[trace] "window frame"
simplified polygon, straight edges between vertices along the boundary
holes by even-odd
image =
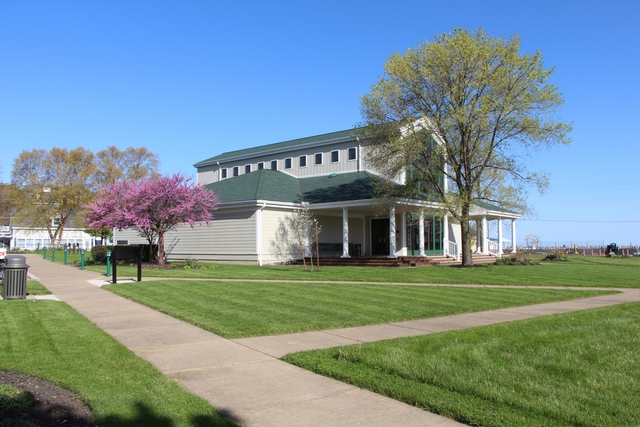
[[[270,161],[270,170],[274,171],[278,171],[278,160],[276,159]],[[275,164],[275,169],[274,167]]]
[[[239,176],[239,166],[234,166],[233,169],[232,176],[235,177]]]
[[[246,164],[245,167],[244,173],[247,174],[247,173],[251,173],[252,170],[251,166],[253,165],[249,164]]]
[[[352,147],[348,148],[348,161],[356,161],[358,156],[357,147]],[[352,159],[351,155],[353,149],[353,157]]]
[[[306,168],[307,166],[307,155],[302,155],[300,156],[299,157],[299,167],[302,168]]]
[[[290,157],[284,159],[284,168],[285,170],[292,169],[292,158]]]
[[[222,168],[221,171],[221,179],[226,179],[228,176],[228,169],[226,168]]]
[[[323,153],[321,152],[314,154],[314,165],[317,166],[322,166],[323,164]],[[320,160],[318,163],[318,155]]]
[[[338,150],[332,150],[330,153],[330,161],[332,164],[339,163],[340,161],[340,151]],[[336,159],[335,161],[334,159],[334,155]]]
[[[257,170],[263,170],[264,168],[264,162],[258,162],[257,165]]]

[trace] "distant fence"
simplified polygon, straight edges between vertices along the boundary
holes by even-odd
[[[585,253],[589,256],[592,252],[595,254],[604,253],[607,246],[612,243],[616,243],[619,249],[624,253],[632,254],[635,252],[640,252],[640,245],[635,245],[631,243],[627,244],[619,242],[591,241],[556,241],[558,242],[541,241],[537,245],[527,244],[527,242],[519,242],[517,246],[518,250],[526,249],[535,252],[545,253],[555,251],[565,251],[569,253],[577,251],[581,254]]]

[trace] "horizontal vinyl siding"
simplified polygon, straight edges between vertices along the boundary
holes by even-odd
[[[219,169],[226,168],[228,171],[227,179],[233,176],[232,171],[234,167],[238,166],[240,175],[245,174],[245,165],[250,164],[252,172],[258,170],[257,163],[263,162],[265,169],[270,169],[271,161],[276,159],[278,163],[278,170],[299,177],[322,175],[326,175],[332,173],[354,172],[358,170],[358,160],[348,161],[348,148],[357,148],[357,141],[350,141],[346,142],[311,148],[301,149],[263,156],[257,156],[249,159],[245,159],[234,162],[221,162],[219,168],[217,165],[198,168],[198,183],[205,184],[219,181]],[[339,150],[339,163],[331,163],[331,151]],[[315,166],[315,153],[323,153],[323,165]],[[299,167],[299,157],[302,155],[307,155],[307,167]],[[285,169],[285,158],[292,158],[292,169]]]
[[[165,251],[169,260],[181,260],[191,258],[195,259],[222,262],[255,263],[257,259],[255,241],[255,210],[223,212],[216,211],[210,227],[203,223],[198,223],[192,228],[187,224],[180,225],[174,230],[165,233]],[[114,233],[114,240],[129,240],[129,244],[143,244],[147,243],[146,239],[139,237],[135,230],[126,230]]]
[[[262,260],[263,264],[268,264],[288,262],[302,257],[296,231],[292,228],[289,220],[295,214],[290,210],[286,210],[264,209],[262,213]]]
[[[256,261],[255,244],[255,210],[245,210],[243,211],[221,212],[214,213],[214,219],[209,227],[204,223],[195,225],[193,229],[187,224],[179,226],[176,230],[168,233],[165,237],[165,248],[167,252],[167,257],[171,259],[180,259],[193,258],[207,260],[235,262],[252,262]]]
[[[322,228],[319,238],[319,243],[342,243],[342,216],[316,216]],[[363,229],[363,223],[364,219],[361,217],[349,217],[348,223],[349,231],[349,243],[358,243],[362,245],[364,241]]]

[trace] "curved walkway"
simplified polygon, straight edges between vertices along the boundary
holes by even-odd
[[[191,392],[200,396],[244,426],[360,426],[374,427],[396,425],[400,419],[403,426],[462,426],[454,421],[356,387],[303,370],[278,360],[283,355],[292,352],[432,333],[630,302],[640,302],[640,289],[618,289],[622,293],[582,299],[396,323],[273,336],[228,340],[97,287],[105,278],[97,273],[46,261],[37,255],[28,255],[29,273],[34,276],[58,298],[68,304],[142,358],[152,363],[156,368]]]

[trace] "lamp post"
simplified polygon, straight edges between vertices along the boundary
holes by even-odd
[[[107,250],[106,255],[106,275],[108,278],[111,274],[111,250]]]

